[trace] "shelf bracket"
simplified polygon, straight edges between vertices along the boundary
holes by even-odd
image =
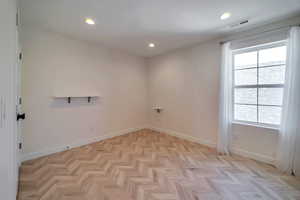
[[[163,109],[160,107],[157,107],[153,108],[157,113],[161,113]]]

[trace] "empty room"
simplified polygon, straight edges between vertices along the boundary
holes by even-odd
[[[0,0],[0,200],[300,200],[300,0],[180,0]]]

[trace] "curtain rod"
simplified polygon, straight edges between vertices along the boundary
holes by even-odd
[[[260,32],[246,35],[244,36],[237,37],[236,39],[225,40],[220,42],[220,45],[224,44],[224,43],[233,41],[238,40],[239,40],[255,36],[256,35],[258,35],[271,32],[287,28],[295,26],[300,26],[300,24],[296,25],[283,26],[276,28]]]

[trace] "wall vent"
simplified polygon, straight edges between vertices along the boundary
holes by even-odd
[[[242,26],[248,23],[250,21],[248,20],[244,20],[242,21],[241,21],[238,23],[233,24],[228,27],[233,28],[234,28]]]

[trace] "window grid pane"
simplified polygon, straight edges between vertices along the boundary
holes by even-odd
[[[259,68],[259,74],[258,78],[259,84],[284,84],[285,78],[285,65],[281,65],[279,66],[275,66],[269,67]]]
[[[257,68],[251,68],[253,69],[237,70],[235,72],[235,85],[256,85],[257,83]]]
[[[259,67],[264,66],[278,65],[285,64],[286,56],[286,46],[282,46],[278,47],[270,48],[267,49],[259,50]]]
[[[276,47],[253,51],[252,52],[242,53],[234,55],[234,86],[238,86],[234,90],[234,114],[234,120],[244,121],[267,124],[280,125],[281,110],[283,95],[283,86],[285,78],[286,46],[279,46],[281,47]]]
[[[244,104],[257,104],[257,89],[255,88],[235,88],[234,93],[234,101],[235,103]]]
[[[258,104],[261,105],[275,105],[280,106],[282,105],[283,97],[283,88],[259,88],[258,97]]]
[[[244,121],[257,122],[257,106],[249,105],[237,105],[236,103],[234,110],[235,110],[234,117],[235,115],[234,119],[237,120]]]
[[[281,107],[271,106],[258,106],[258,110],[259,110],[258,114],[259,118],[258,121],[259,123],[270,124],[278,125],[280,124],[281,116]]]
[[[235,67],[235,69],[241,69],[257,67],[257,51],[254,51],[245,53],[237,54],[234,59]]]

